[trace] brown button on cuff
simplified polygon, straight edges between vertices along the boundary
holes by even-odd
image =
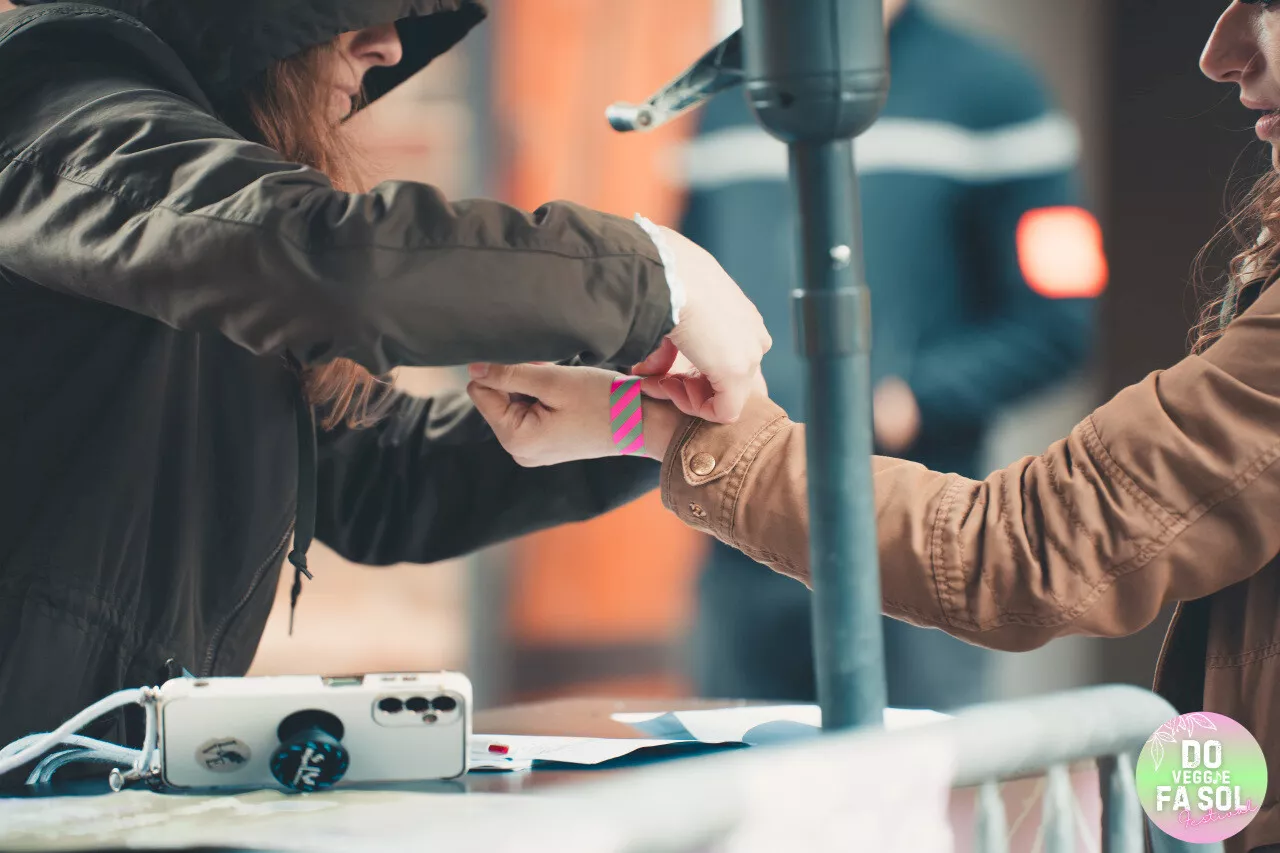
[[[701,477],[711,474],[715,469],[717,463],[715,457],[706,453],[697,453],[690,461],[690,468],[694,474]]]
[[[744,409],[741,417],[735,424],[725,425],[702,421],[690,421],[687,429],[673,445],[673,463],[677,453],[680,461],[680,469],[687,487],[701,488],[725,477],[735,470],[744,455],[757,451],[768,439],[789,422],[784,411],[765,397],[753,397]]]

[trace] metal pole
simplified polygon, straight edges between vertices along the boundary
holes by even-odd
[[[873,478],[871,469],[870,306],[864,278],[860,212],[851,140],[874,123],[889,87],[882,0],[744,0],[743,49],[747,92],[757,118],[768,131],[790,145],[791,175],[798,212],[800,282],[795,294],[798,340],[808,363],[808,469],[816,679],[825,728],[833,730],[882,724],[886,693]]]
[[[850,140],[817,144],[791,144],[791,174],[799,216],[800,286],[794,293],[797,339],[808,362],[807,432],[812,580],[813,638],[817,685],[825,727],[835,729],[880,723],[886,700],[875,511],[870,459],[873,448],[870,409],[870,298],[864,280],[858,197]]]
[[[605,114],[618,132],[655,129],[720,92],[745,82],[750,103],[761,126],[790,147],[791,173],[799,215],[800,283],[795,294],[799,341],[809,364],[808,459],[816,675],[824,727],[831,730],[882,724],[886,694],[873,482],[871,469],[870,306],[864,279],[860,213],[851,140],[871,126],[882,108],[889,87],[882,0],[743,0],[744,26],[644,103],[614,103]]]

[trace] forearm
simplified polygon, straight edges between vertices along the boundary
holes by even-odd
[[[1280,444],[1272,426],[1280,421],[1280,385],[1271,366],[1257,364],[1263,341],[1235,335],[1212,361],[1195,357],[1122,393],[1039,457],[1025,459],[980,481],[936,473],[911,463],[877,459],[874,466],[884,608],[891,615],[997,649],[1028,649],[1067,633],[1120,637],[1149,625],[1167,603],[1204,597],[1252,575],[1280,549],[1280,535],[1271,519],[1280,507]],[[804,432],[768,403],[757,401],[736,426],[687,423],[668,450],[662,477],[664,503],[682,519],[788,575],[809,581]],[[1266,322],[1255,322],[1253,338],[1267,333]]]
[[[692,527],[707,532],[780,573],[811,586],[805,425],[792,422],[774,403],[757,398],[737,425],[725,427],[683,418],[665,454],[662,476],[662,495],[665,506]],[[945,620],[938,599],[929,557],[934,516],[949,482],[960,479],[936,473],[916,464],[883,457],[873,457],[884,605],[887,614],[934,627],[942,627]]]
[[[123,308],[181,330],[215,333],[258,355],[291,355],[306,366],[347,357],[380,374],[400,365],[440,366],[482,361],[612,360],[633,364],[649,356],[673,327],[672,302],[658,250],[638,224],[569,204],[550,204],[531,214],[488,200],[452,202],[430,186],[409,182],[388,182],[367,193],[342,193],[323,175],[246,140],[188,100],[159,90],[146,79],[128,80],[120,72],[70,63],[63,88],[50,81],[51,104],[35,104],[36,95],[8,91],[0,114],[35,114],[26,139],[5,140],[18,151],[0,175],[0,194],[16,200],[0,217],[0,251],[7,269],[41,287]]]
[[[1057,550],[1034,555],[1030,542],[1048,540],[1001,511],[992,494],[1002,494],[1002,474],[1017,482],[1015,471],[1001,472],[994,485],[933,472],[913,463],[876,457],[874,464],[883,609],[888,615],[926,627],[938,628],[981,645],[1010,649],[1032,648],[1071,628],[1068,611],[1088,593],[1086,589],[1068,590],[1036,583],[1040,559],[1060,560]],[[662,476],[664,504],[690,526],[711,534],[778,572],[811,584],[804,427],[766,410],[748,426],[728,428],[689,422],[669,450]],[[698,476],[692,466],[714,457],[718,469],[709,477]],[[1015,617],[1007,616],[1014,600],[1021,606]]]
[[[375,428],[324,435],[321,444],[317,536],[348,559],[367,565],[436,562],[546,528],[596,517],[657,488],[658,466],[645,459],[600,459],[540,468],[521,468],[503,448],[463,394],[442,394],[429,399],[402,398],[391,415]]]

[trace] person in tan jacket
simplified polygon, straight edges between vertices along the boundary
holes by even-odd
[[[1155,688],[1183,713],[1208,709],[1237,719],[1259,739],[1272,767],[1280,764],[1280,455],[1280,287],[1269,288],[1206,350],[1123,391],[1074,428],[1069,437],[980,481],[931,471],[917,464],[886,458],[874,459],[884,613],[988,648],[1027,651],[1065,635],[1124,637],[1150,624],[1168,603],[1178,604],[1155,673]],[[646,452],[662,461],[662,501],[684,521],[802,583],[809,579],[805,430],[765,397],[755,397],[735,425],[717,425],[683,415],[670,402],[645,401]],[[614,453],[604,403],[616,374],[590,368],[488,365],[472,369],[471,396],[517,462],[536,467]],[[1274,785],[1236,851],[1280,843],[1280,810]]]
[[[1120,637],[1147,627],[1167,604],[1178,605],[1155,672],[1155,688],[1182,712],[1207,709],[1239,720],[1258,738],[1272,767],[1280,767],[1280,470],[1280,291],[1280,240],[1267,225],[1280,216],[1280,161],[1276,173],[1263,178],[1246,218],[1260,239],[1243,248],[1233,269],[1245,270],[1211,312],[1195,354],[1117,394],[1039,457],[1026,458],[978,482],[893,459],[874,459],[884,613],[994,649],[1025,651],[1067,634]],[[645,391],[672,400],[645,402],[646,452],[662,461],[662,500],[680,518],[800,582],[809,581],[805,431],[764,396],[752,401],[736,424],[710,424],[684,415],[708,390],[684,379],[647,378]],[[615,374],[580,367],[473,367],[470,393],[504,445],[522,465],[545,465],[614,452],[604,402]],[[1214,80],[1239,84],[1245,105],[1265,111],[1257,128],[1263,140],[1280,143],[1280,10],[1267,3],[1232,2],[1217,24],[1201,63]],[[1272,786],[1255,821],[1228,844],[1231,850],[1256,851],[1280,844],[1280,786]]]

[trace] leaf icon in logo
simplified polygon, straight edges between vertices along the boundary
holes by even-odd
[[[1151,749],[1152,758],[1155,770],[1158,771],[1163,759],[1165,750],[1160,738],[1153,736],[1149,742]]]
[[[1196,724],[1203,728],[1216,731],[1217,729],[1216,725],[1213,720],[1203,713],[1196,712],[1188,715],[1190,717],[1194,720]]]

